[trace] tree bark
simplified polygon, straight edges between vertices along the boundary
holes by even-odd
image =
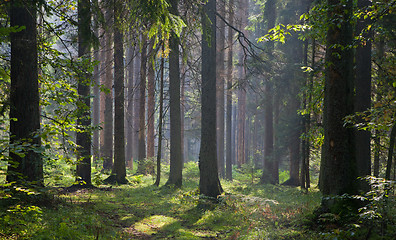
[[[24,26],[25,28],[20,31],[15,33],[11,33],[11,80],[10,103],[10,144],[21,144],[24,142],[29,142],[33,148],[41,148],[41,138],[39,134],[40,128],[39,94],[38,73],[37,34],[36,14],[37,1],[31,1],[13,0],[9,9],[10,16],[10,23],[11,27]],[[43,176],[43,161],[41,155],[31,149],[24,152],[25,156],[19,156],[10,150],[10,156],[11,160],[7,171],[7,181],[11,182],[15,181],[20,182],[21,180],[18,174],[22,175],[23,179],[29,183],[43,186],[44,181]]]
[[[201,194],[213,198],[215,198],[223,192],[218,175],[217,157],[216,136],[216,56],[216,19],[215,15],[216,9],[216,0],[210,0],[203,6],[202,23],[203,34],[202,37],[202,84],[201,109],[202,116],[201,121],[201,144],[199,160],[200,177],[199,188]]]
[[[352,4],[352,0],[345,1],[337,0],[328,0],[329,9],[328,16],[332,21],[327,32],[327,44],[325,61],[326,63],[325,75],[324,110],[323,114],[324,120],[324,141],[322,149],[322,153],[320,177],[320,189],[325,196],[329,195],[356,194],[358,189],[356,181],[357,175],[354,134],[352,128],[344,126],[344,118],[353,113],[354,109],[353,104],[354,81],[353,74],[353,49],[351,48],[353,39],[353,30],[351,22],[353,9]],[[339,205],[337,200],[325,198],[322,202],[322,207],[327,208],[331,211],[336,211]]]
[[[224,127],[225,123],[224,119],[225,107],[224,87],[225,81],[225,64],[224,66],[225,58],[225,22],[219,18],[217,18],[218,25],[217,50],[216,60],[217,68],[217,77],[217,110],[216,108],[217,115],[217,154],[219,170],[220,177],[225,177],[224,147]],[[222,1],[218,1],[219,10],[219,14],[225,18],[225,1],[221,0]]]
[[[166,184],[169,185],[173,185],[179,188],[182,186],[182,172],[183,164],[181,156],[181,126],[180,103],[180,78],[179,55],[179,39],[177,35],[172,31],[169,43],[170,47],[169,62],[169,77],[170,111],[170,169],[169,178]],[[173,14],[178,15],[178,0],[172,0],[170,12]]]
[[[239,79],[238,102],[238,119],[237,134],[238,132],[237,141],[237,159],[238,167],[246,163],[245,154],[245,150],[246,140],[245,135],[246,131],[245,127],[246,115],[246,74],[245,57],[244,52],[241,45],[239,63]],[[239,15],[240,13],[240,29],[244,29],[248,24],[248,1],[241,1],[240,4]],[[241,31],[247,36],[246,29]]]
[[[126,177],[125,154],[124,111],[125,111],[124,104],[124,61],[123,34],[121,28],[121,22],[118,21],[122,16],[123,6],[121,1],[114,0],[114,5],[114,98],[115,102],[114,105],[115,110],[114,115],[114,163],[112,171],[112,175],[115,176],[115,182],[119,184],[123,184],[127,183]]]
[[[77,180],[82,185],[91,185],[91,135],[89,129],[91,125],[90,110],[90,93],[91,75],[84,69],[78,73],[78,84],[77,89],[79,97],[78,102],[78,110],[79,114],[77,120],[77,125],[79,130],[76,135],[76,143],[78,147],[77,154],[77,159],[76,174]],[[90,61],[90,25],[91,21],[90,4],[89,0],[78,0],[78,7],[78,54],[80,58],[85,61]]]

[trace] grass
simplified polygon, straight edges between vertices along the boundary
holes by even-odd
[[[316,230],[308,227],[309,217],[320,204],[320,193],[315,189],[305,194],[297,188],[269,185],[260,185],[253,179],[244,177],[242,173],[236,173],[234,181],[222,181],[225,193],[219,197],[219,204],[214,204],[199,197],[198,192],[198,166],[193,163],[188,163],[184,172],[184,180],[182,189],[174,189],[162,186],[158,187],[153,186],[153,176],[137,176],[127,175],[131,184],[119,186],[100,185],[98,189],[84,189],[73,192],[66,192],[59,188],[48,188],[51,193],[46,204],[28,204],[24,202],[16,201],[10,206],[0,206],[0,234],[0,239],[200,239],[204,238],[215,239],[324,239],[323,230]],[[52,181],[54,186],[59,186],[60,182]],[[166,172],[162,182],[167,179]],[[105,175],[96,177],[104,179]]]

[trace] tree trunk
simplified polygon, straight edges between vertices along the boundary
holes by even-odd
[[[92,143],[92,149],[93,161],[96,166],[99,161],[100,157],[99,150],[100,152],[99,145],[99,131],[98,127],[100,123],[100,65],[96,64],[94,67],[93,80],[93,96],[92,119],[92,124],[95,129],[93,130]],[[95,46],[93,55],[94,61],[100,62],[100,52],[99,50],[100,46]],[[94,33],[96,38],[99,38],[99,32],[98,17],[96,14],[94,18],[95,18]],[[96,7],[98,5],[98,1],[97,0],[93,1]]]
[[[123,43],[123,35],[121,27],[121,22],[118,21],[122,16],[122,1],[115,1],[114,4],[114,73],[114,97],[115,101],[114,106],[115,110],[114,115],[114,163],[112,171],[112,175],[115,176],[115,182],[119,184],[123,184],[127,183],[126,177],[125,154],[124,112],[124,60],[123,56],[124,52]]]
[[[328,16],[332,23],[329,27],[327,33],[327,44],[325,61],[326,63],[325,75],[324,108],[323,116],[324,120],[324,141],[322,149],[322,153],[320,177],[320,189],[324,195],[330,195],[357,194],[357,170],[355,152],[354,132],[352,128],[344,125],[344,118],[353,113],[354,109],[353,104],[354,81],[353,74],[353,49],[349,47],[353,45],[353,30],[351,22],[353,7],[352,0],[345,1],[337,0],[328,0],[329,9]],[[337,211],[340,203],[337,199],[327,198],[322,201],[322,207],[327,208],[331,211]]]
[[[238,123],[237,130],[238,134],[237,139],[237,159],[238,167],[246,163],[245,154],[245,150],[246,140],[245,136],[246,130],[245,131],[246,111],[246,73],[245,58],[244,51],[241,46],[240,52],[239,65],[239,79],[238,102]],[[248,24],[248,1],[241,1],[240,4],[240,29],[244,29]],[[247,35],[246,30],[243,30],[246,37]]]
[[[179,56],[179,39],[176,34],[172,31],[171,36],[169,43],[170,47],[169,62],[169,80],[170,104],[169,102],[170,110],[170,169],[169,178],[166,184],[169,185],[173,185],[179,188],[182,186],[182,172],[183,164],[181,156],[181,127],[180,104],[180,79]],[[171,10],[170,8],[172,14],[178,15],[178,0],[172,0],[171,3]]]
[[[90,74],[83,69],[78,75],[78,84],[77,89],[79,97],[78,104],[78,115],[77,124],[79,130],[76,135],[76,143],[78,147],[77,154],[77,161],[76,174],[77,180],[82,185],[91,185],[91,135],[89,129],[91,125],[90,110],[90,85],[91,83]],[[90,25],[91,21],[90,4],[89,0],[79,0],[78,4],[78,54],[80,59],[90,61]]]
[[[155,73],[153,63],[155,56],[153,46],[154,48],[154,43],[153,39],[150,43],[149,48],[148,74],[147,76],[148,82],[147,95],[147,161],[154,161],[154,150],[155,152],[154,145],[155,145],[154,140],[154,130],[155,108]],[[154,173],[154,165],[147,170],[151,173]]]
[[[160,93],[159,106],[160,106],[159,113],[159,118],[158,122],[159,126],[158,135],[158,143],[156,167],[156,172],[157,172],[156,176],[156,180],[154,185],[159,186],[161,177],[161,162],[162,142],[162,137],[163,117],[163,101],[164,81],[164,56],[162,56],[161,60],[160,87]],[[162,47],[162,53],[164,53],[164,44]]]
[[[223,177],[225,176],[224,147],[224,123],[225,125],[224,117],[224,113],[225,99],[224,95],[225,73],[225,68],[224,64],[225,60],[225,22],[219,18],[217,18],[218,25],[217,50],[216,60],[217,68],[217,77],[217,107],[216,111],[217,117],[217,153],[219,172],[220,176]],[[225,19],[225,1],[218,1],[219,10],[219,14]]]
[[[112,10],[110,6],[106,6],[106,11],[105,16],[107,24],[105,36],[105,46],[106,50],[105,60],[106,64],[105,69],[105,74],[104,86],[107,90],[105,97],[104,121],[104,125],[103,129],[104,135],[103,148],[100,149],[103,155],[103,169],[107,171],[112,169],[113,159],[113,96],[112,98],[113,90],[113,81],[112,66],[113,62],[112,45],[112,31],[111,31],[113,23],[112,18]]]
[[[142,64],[141,57],[141,53],[139,49],[139,47],[136,48],[138,52],[135,59],[134,74],[134,89],[133,100],[134,98],[133,107],[133,114],[132,118],[133,126],[133,134],[132,138],[133,152],[132,151],[133,161],[134,161],[138,162],[139,156],[139,145],[140,113],[140,99],[141,101],[140,94],[140,82],[141,62]]]
[[[36,1],[18,1],[16,0],[11,2],[10,12],[10,23],[11,27],[24,26],[25,28],[20,31],[15,33],[11,33],[11,74],[10,109],[10,144],[21,144],[21,141],[30,141],[34,148],[41,148],[41,137],[37,134],[40,130],[39,92],[38,75],[37,31],[36,20],[36,10],[37,6]],[[22,175],[25,181],[42,186],[44,182],[43,175],[43,161],[40,154],[32,150],[26,150],[23,157],[13,153],[10,148],[10,156],[11,160],[7,172],[7,182],[21,181],[20,177],[18,173]]]
[[[126,128],[126,161],[129,169],[133,169],[133,154],[134,149],[133,140],[134,131],[133,133],[133,120],[134,112],[133,114],[134,106],[134,92],[135,94],[134,85],[134,78],[135,80],[134,73],[135,75],[134,66],[135,61],[134,52],[134,48],[130,46],[127,51],[127,66],[128,76],[127,83],[128,81],[127,88],[127,99],[126,122],[125,120]]]
[[[371,31],[362,35],[366,39],[364,42],[360,43],[356,50],[356,70],[355,85],[356,89],[355,106],[355,112],[363,112],[367,110],[371,107],[371,38]],[[371,131],[356,130],[356,156],[358,172],[358,177],[364,177],[371,174],[371,147],[370,143],[371,139]],[[356,27],[356,35],[360,34],[362,30],[368,26],[371,22],[370,17],[366,19],[358,19]],[[371,6],[371,0],[358,0],[358,9],[365,9]],[[369,190],[369,187],[366,181],[361,181],[361,188]],[[358,120],[362,122],[362,118]]]
[[[140,96],[139,105],[139,122],[138,145],[138,168],[137,172],[143,174],[147,174],[148,170],[146,164],[146,115],[145,117],[146,111],[146,80],[147,58],[147,38],[144,34],[142,38],[143,44],[141,55],[140,77],[139,90],[139,98]]]
[[[394,148],[395,144],[396,132],[396,122],[394,122],[394,123],[391,130],[390,137],[389,136],[390,140],[389,144],[388,157],[387,161],[386,170],[385,179],[390,180],[391,176],[391,172],[393,157]]]
[[[232,180],[232,90],[233,78],[232,80],[233,72],[233,32],[232,27],[229,27],[228,30],[228,37],[227,41],[228,45],[227,68],[227,100],[226,123],[226,177],[228,180]],[[229,5],[229,19],[228,19],[230,26],[234,25],[234,9],[233,11],[234,4],[234,0],[230,0]]]
[[[273,92],[273,84],[270,80],[266,82],[265,95],[265,104],[264,109],[265,115],[264,124],[265,128],[264,139],[264,163],[263,174],[261,178],[261,182],[274,184],[278,183],[279,179],[279,173],[275,172],[278,168],[278,164],[274,156],[274,135],[273,112],[274,99]],[[265,9],[264,14],[267,21],[267,33],[271,28],[275,27],[276,15],[276,0],[268,0],[265,4]],[[274,42],[269,42],[266,47],[267,47],[267,52],[269,56],[269,61],[273,60]]]
[[[213,198],[215,198],[223,192],[218,175],[217,157],[216,136],[216,56],[216,19],[215,15],[216,9],[216,0],[210,0],[203,6],[203,13],[201,17],[203,33],[202,38],[202,85],[201,108],[202,117],[201,120],[201,144],[199,160],[200,177],[199,188],[201,194]]]

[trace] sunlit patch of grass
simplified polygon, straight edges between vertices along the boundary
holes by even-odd
[[[174,218],[165,216],[163,215],[155,215],[150,217],[149,217],[137,222],[134,224],[134,228],[138,231],[151,235],[156,233],[160,230],[176,222],[178,222],[178,220]],[[173,231],[176,229],[168,229],[169,232],[169,230]],[[180,225],[177,227],[180,228]]]

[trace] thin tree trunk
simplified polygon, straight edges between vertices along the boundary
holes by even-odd
[[[227,67],[227,100],[226,123],[226,177],[228,180],[232,180],[232,90],[233,78],[232,80],[233,72],[233,32],[232,27],[229,27],[228,30],[228,37],[227,42],[228,46]],[[234,25],[234,9],[233,11],[234,4],[234,0],[230,0],[229,5],[229,19],[228,19],[230,26]]]
[[[139,105],[139,123],[138,144],[138,168],[137,172],[143,174],[147,174],[148,170],[145,163],[146,159],[146,107],[146,80],[147,58],[147,38],[144,34],[142,38],[143,43],[143,47],[141,53],[140,79],[139,88],[139,98],[140,96]]]
[[[396,133],[396,121],[395,121],[392,127],[392,129],[390,135],[390,140],[388,154],[386,169],[385,179],[386,179],[390,180],[391,174],[392,163],[393,159],[393,155],[395,143]]]
[[[129,169],[133,169],[133,152],[134,148],[133,143],[133,134],[134,136],[133,127],[133,115],[134,91],[134,65],[135,61],[134,52],[134,47],[129,47],[127,51],[127,69],[128,73],[127,86],[127,98],[126,121],[125,120],[126,127],[126,161]]]
[[[148,78],[147,101],[147,156],[147,161],[154,161],[154,150],[155,152],[154,145],[154,130],[155,108],[155,73],[153,63],[155,56],[153,46],[154,48],[154,41],[152,40],[149,45],[149,52],[148,71],[147,80]],[[154,168],[150,166],[149,172],[152,173],[154,172]]]
[[[156,167],[156,172],[157,172],[155,184],[153,185],[159,186],[161,177],[161,162],[162,142],[162,136],[163,116],[163,101],[164,81],[164,56],[162,56],[161,61],[160,85],[160,94],[159,107],[160,105],[159,114],[159,118],[158,122],[159,126],[158,135],[158,143]],[[162,47],[162,52],[164,55],[164,44]]]
[[[93,161],[96,166],[99,161],[100,156],[99,151],[99,129],[97,129],[100,123],[100,65],[96,64],[94,67],[93,80],[93,93],[94,99],[93,97],[92,118],[92,124],[95,129],[93,130],[92,143],[92,147]],[[99,50],[100,46],[95,46],[93,55],[94,61],[100,62],[100,52]],[[96,14],[95,17],[94,34],[96,38],[99,38],[99,34],[98,17]],[[97,0],[93,1],[96,7],[98,5],[98,1]]]
[[[107,23],[106,31],[105,36],[105,58],[106,65],[104,86],[108,91],[105,96],[104,127],[103,126],[104,136],[104,143],[103,147],[101,151],[103,154],[103,169],[108,170],[112,169],[113,159],[113,95],[113,81],[112,66],[113,62],[112,45],[112,31],[111,31],[113,23],[112,18],[112,11],[110,6],[106,6],[106,12],[105,16]]]
[[[134,89],[133,100],[134,98],[133,107],[133,117],[132,115],[133,121],[133,134],[132,138],[133,152],[132,151],[133,161],[139,162],[139,145],[140,113],[140,99],[141,101],[140,94],[140,84],[141,60],[141,53],[139,49],[139,47],[137,47],[138,52],[136,58],[135,57],[134,74]]]

